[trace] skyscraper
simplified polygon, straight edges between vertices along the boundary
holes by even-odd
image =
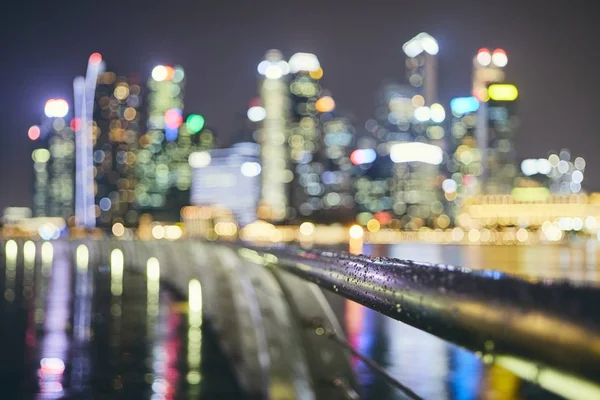
[[[288,140],[288,129],[287,124],[290,113],[290,103],[288,87],[286,83],[285,76],[290,72],[290,68],[279,50],[269,50],[265,56],[265,60],[258,65],[258,73],[264,77],[260,84],[260,96],[262,105],[265,111],[265,117],[258,137],[258,141],[261,147],[260,156],[262,166],[261,183],[261,192],[258,213],[259,218],[275,222],[283,222],[288,215],[289,199],[289,184],[293,178],[293,172],[289,169]]]
[[[415,88],[419,88],[424,98],[424,105],[428,106],[437,102],[437,60],[436,56],[439,51],[439,47],[437,41],[430,35],[424,32],[419,34],[404,44],[402,48],[407,57],[406,63],[407,77],[410,84]]]
[[[465,197],[477,195],[481,192],[483,166],[481,153],[476,136],[477,114],[480,104],[476,97],[462,97],[452,99],[450,104],[452,115],[450,142],[453,150],[447,164],[450,175],[442,184],[445,199],[449,205],[448,209],[451,217],[456,218],[456,210],[460,208]]]
[[[291,205],[298,218],[303,219],[309,218],[314,219],[319,210],[323,210],[323,201],[324,187],[321,181],[321,175],[324,171],[324,167],[319,157],[322,145],[322,126],[317,105],[322,89],[319,81],[323,74],[318,58],[314,54],[306,53],[296,53],[289,59],[289,65],[292,76],[290,84],[290,91],[292,95],[292,111],[289,123],[290,134],[289,141],[289,152],[294,171],[294,179],[291,186]],[[335,106],[331,104],[323,105],[323,111],[332,111]],[[329,96],[328,103],[334,102]]]
[[[472,95],[481,103],[476,113],[477,117],[476,130],[476,138],[482,158],[483,176],[488,164],[486,147],[488,143],[488,109],[486,101],[488,100],[488,92],[487,88],[490,84],[503,82],[505,78],[504,67],[508,64],[508,59],[506,53],[503,49],[496,49],[492,51],[487,48],[480,48],[473,59],[472,84]]]
[[[488,96],[489,100],[484,102],[485,114],[487,118],[487,140],[485,144],[484,172],[484,191],[489,194],[506,194],[511,192],[518,172],[516,162],[515,139],[519,123],[516,113],[516,101],[518,97],[518,90],[513,84],[491,84],[488,88]]]
[[[159,219],[169,218],[168,193],[176,179],[172,157],[173,149],[176,149],[179,130],[183,122],[183,100],[185,80],[184,70],[178,66],[173,67],[169,66],[159,65],[152,70],[152,74],[147,83],[148,90],[147,103],[147,131],[140,139],[140,149],[136,158],[138,182],[135,191],[136,200],[141,210],[152,214]],[[178,215],[178,209],[174,214]]]
[[[106,71],[99,75],[95,103],[93,132],[94,148],[93,156],[95,171],[95,199],[97,207],[97,225],[106,229],[110,228],[117,222],[131,227],[136,224],[138,219],[135,191],[137,181],[136,176],[136,157],[140,139],[142,94],[141,81],[139,76],[128,78],[117,76],[113,71]]]

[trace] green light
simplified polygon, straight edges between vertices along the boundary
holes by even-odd
[[[203,129],[205,122],[205,120],[203,116],[198,114],[192,114],[190,115],[189,115],[186,121],[186,125],[188,130],[191,134],[195,134],[199,132]]]

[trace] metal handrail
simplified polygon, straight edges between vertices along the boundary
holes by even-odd
[[[531,281],[493,271],[476,271],[465,268],[378,257],[283,247],[258,247],[243,245],[238,248],[241,254],[274,268],[280,268],[351,300],[474,352],[485,362],[516,366],[526,363],[535,369],[531,380],[539,380],[545,371],[551,371],[554,377],[558,374],[571,382],[585,381],[588,389],[591,381],[594,391],[600,389],[595,383],[600,379],[600,314],[597,310],[600,303],[600,287],[560,281]]]

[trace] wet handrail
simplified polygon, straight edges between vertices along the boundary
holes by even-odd
[[[493,271],[477,271],[464,268],[379,257],[299,249],[285,246],[277,247],[238,246],[240,255],[273,268],[280,268],[351,300],[474,352],[485,362],[525,369],[532,381],[561,377],[572,383],[583,379],[587,386],[591,381],[594,391],[600,375],[600,287],[560,281],[543,280],[535,282]]]

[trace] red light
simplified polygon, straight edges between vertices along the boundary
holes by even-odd
[[[494,54],[502,54],[506,55],[506,52],[502,49],[495,49],[493,53]]]
[[[253,98],[249,103],[248,108],[257,107],[261,106],[261,102],[260,98],[256,97],[258,98]]]
[[[488,53],[489,55],[490,51],[490,50],[486,48],[482,48],[478,50],[478,54],[484,53]]]
[[[91,54],[89,58],[89,63],[93,65],[99,65],[102,60],[102,57],[100,53],[94,52],[96,53]]]
[[[382,225],[388,225],[392,220],[392,216],[387,212],[378,212],[374,214],[374,218]]]
[[[165,114],[165,123],[167,127],[171,129],[175,129],[180,127],[183,121],[182,113],[181,110],[177,109],[169,109]]]
[[[166,76],[166,80],[171,80],[173,78],[174,74],[174,68],[170,66],[165,66],[165,68],[167,72]]]
[[[80,118],[73,118],[70,123],[70,126],[73,131],[77,132],[80,130],[81,126],[81,122]]]
[[[36,125],[34,125],[30,127],[28,131],[28,135],[29,139],[33,141],[39,139],[41,132],[40,128]]]

